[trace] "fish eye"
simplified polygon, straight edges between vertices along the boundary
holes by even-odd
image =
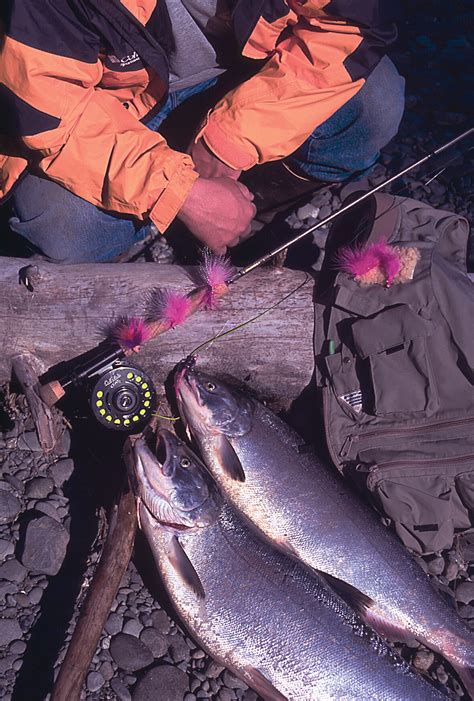
[[[207,382],[206,385],[206,389],[210,392],[214,392],[216,388],[215,384],[211,382]]]
[[[181,467],[186,468],[190,467],[191,463],[191,462],[187,457],[183,457],[182,459],[181,457],[180,463]]]

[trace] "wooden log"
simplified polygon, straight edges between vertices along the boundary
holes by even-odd
[[[33,285],[19,284],[27,263],[24,259],[2,258],[0,270],[0,316],[3,332],[1,340],[0,381],[5,382],[10,376],[13,357],[26,351],[32,352],[46,369],[92,348],[102,339],[104,327],[120,315],[140,315],[143,309],[144,295],[154,287],[166,287],[187,292],[193,288],[188,271],[178,266],[149,263],[60,265],[36,262]],[[288,406],[310,381],[314,365],[313,344],[313,283],[311,279],[270,312],[244,328],[209,346],[200,354],[200,366],[218,373],[228,373],[249,384],[255,390],[281,406]],[[211,312],[198,312],[183,325],[150,341],[134,360],[149,373],[159,388],[176,363],[204,341],[256,315],[296,288],[305,278],[304,273],[282,269],[264,268],[250,274],[234,285],[222,300],[218,309]]]

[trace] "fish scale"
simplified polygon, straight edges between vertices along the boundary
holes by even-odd
[[[392,637],[415,637],[442,654],[453,664],[470,690],[474,689],[472,674],[474,652],[472,636],[434,590],[425,574],[406,551],[392,532],[382,526],[374,512],[351,491],[343,480],[315,457],[298,453],[298,445],[303,442],[291,429],[261,404],[206,373],[187,367],[177,381],[177,395],[181,413],[196,440],[210,472],[230,503],[255,530],[275,547],[315,570],[333,578],[330,583],[346,594],[372,627]],[[234,454],[246,479],[241,480],[236,472]],[[219,423],[221,399],[227,422]],[[213,385],[212,396],[204,390],[207,383]],[[234,472],[226,462],[231,456]]]
[[[165,556],[172,533],[152,518],[146,508],[141,515],[141,523],[150,542],[159,569],[176,610],[195,639],[214,656],[252,685],[246,669],[258,669],[289,701],[418,701],[443,699],[441,694],[407,671],[403,663],[394,664],[390,651],[373,634],[363,633],[360,621],[348,607],[322,583],[294,563],[259,541],[228,506],[224,505],[216,523],[177,537],[202,582],[205,596],[202,600],[181,582]]]

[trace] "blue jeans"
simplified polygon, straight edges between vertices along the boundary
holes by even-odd
[[[51,261],[65,263],[102,262],[110,260],[127,250],[133,243],[145,237],[149,230],[149,224],[105,211],[78,197],[54,182],[28,173],[16,187],[12,196],[13,210],[10,228]],[[342,182],[352,176],[358,177],[366,173],[378,158],[380,150],[397,132],[404,108],[404,82],[389,59],[383,58],[359,92],[330,118],[316,129],[306,141],[287,161],[312,178],[336,182]],[[162,109],[146,126],[156,131],[173,109],[190,97],[205,90],[215,84],[216,78],[197,85],[171,93]]]

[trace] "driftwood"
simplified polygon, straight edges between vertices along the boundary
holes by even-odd
[[[13,372],[21,386],[26,397],[35,425],[40,445],[45,453],[49,453],[54,449],[57,439],[57,433],[55,429],[55,424],[51,410],[38,395],[38,361],[30,354],[25,352],[16,356],[12,360]]]
[[[96,264],[65,266],[38,262],[33,266],[26,266],[24,259],[2,258],[0,273],[0,322],[2,327],[0,363],[0,382],[8,381],[11,373],[13,357],[29,351],[40,361],[42,371],[92,348],[102,339],[104,327],[121,314],[141,315],[145,293],[154,287],[168,287],[187,292],[193,288],[188,272],[179,266],[148,263]],[[284,407],[297,397],[309,382],[313,371],[313,280],[309,281],[271,311],[256,321],[206,348],[201,354],[200,366],[219,373],[227,373],[247,382],[253,389]],[[183,325],[150,341],[133,360],[144,368],[157,384],[158,389],[176,363],[207,339],[256,315],[296,288],[304,279],[304,273],[265,267],[250,274],[235,284],[222,300],[218,309],[211,312],[198,312]]]

